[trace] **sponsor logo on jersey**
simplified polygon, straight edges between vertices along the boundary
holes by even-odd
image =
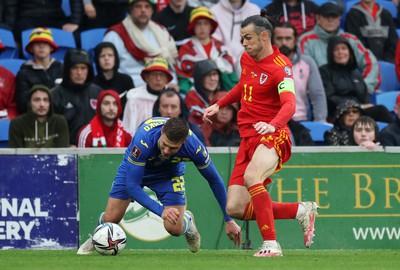
[[[140,149],[136,146],[133,146],[131,153],[131,156],[137,159],[138,159],[141,154],[141,153]]]
[[[268,79],[268,75],[263,73],[261,73],[260,80],[260,84],[264,84],[267,80]]]
[[[242,72],[243,75],[246,75],[247,74],[246,69],[243,69]]]
[[[140,140],[140,143],[147,148],[148,148],[148,144],[142,140]]]
[[[196,151],[196,155],[201,149],[201,146],[199,146]]]

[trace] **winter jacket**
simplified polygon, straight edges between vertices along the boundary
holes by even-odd
[[[16,100],[19,112],[23,113],[27,112],[27,106],[28,96],[29,92],[33,85],[40,84],[47,86],[50,89],[55,87],[57,79],[61,81],[63,74],[63,64],[55,59],[52,59],[50,65],[46,70],[43,66],[35,64],[34,60],[29,60],[22,65],[20,70],[17,75],[16,82]]]
[[[302,53],[310,56],[316,61],[318,68],[328,63],[327,50],[328,41],[330,37],[339,35],[346,38],[354,52],[358,68],[361,72],[368,89],[369,93],[371,93],[379,87],[380,82],[379,65],[376,58],[373,53],[364,47],[361,42],[353,35],[340,30],[336,33],[329,33],[324,30],[317,24],[312,31],[307,32],[299,38],[298,44]]]
[[[361,75],[357,69],[357,65],[355,61],[354,51],[351,49],[350,44],[346,38],[339,36],[330,38],[328,45],[328,63],[320,68],[321,77],[324,85],[328,106],[328,112],[329,118],[332,118],[338,105],[346,100],[351,99],[359,103],[364,104],[370,103],[370,96],[365,83]],[[346,44],[350,52],[350,57],[349,61],[346,65],[336,64],[333,59],[333,53],[335,46],[340,43]]]
[[[52,95],[55,112],[64,115],[68,123],[70,136],[70,143],[75,146],[77,139],[77,134],[80,128],[89,122],[94,117],[96,112],[97,98],[102,89],[98,86],[92,83],[94,76],[93,66],[88,53],[82,50],[71,49],[65,54],[64,61],[63,82],[52,90]],[[85,63],[88,67],[88,75],[84,84],[80,85],[76,84],[71,81],[69,73],[71,68],[77,63]]]
[[[392,123],[391,123],[384,128],[382,130],[380,134],[380,141],[383,146],[400,146],[400,119],[398,118],[397,117],[396,122]]]
[[[69,135],[67,122],[63,116],[53,113],[52,99],[49,91],[48,93],[50,104],[49,111],[45,122],[39,122],[36,115],[32,112],[31,107],[28,107],[27,113],[21,115],[12,120],[10,124],[9,135],[9,146],[12,148],[46,148],[69,147]],[[30,100],[31,96],[35,91],[31,91],[28,95],[28,100]],[[45,91],[48,91],[43,88],[39,88]]]
[[[389,11],[383,8],[378,4],[376,4],[377,10],[375,20],[370,13],[359,3],[352,7],[346,16],[345,26],[345,30],[350,33],[355,35],[363,44],[367,48],[371,50],[378,60],[394,62],[394,60],[398,38],[395,25],[392,17]]]

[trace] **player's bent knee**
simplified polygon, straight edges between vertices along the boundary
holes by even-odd
[[[227,204],[226,209],[227,214],[232,218],[241,219],[242,219],[243,215],[243,212],[241,208],[236,205],[231,204]]]

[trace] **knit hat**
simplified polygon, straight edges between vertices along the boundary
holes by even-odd
[[[154,58],[147,60],[145,63],[145,69],[142,70],[141,75],[141,76],[144,81],[144,75],[152,71],[161,71],[167,74],[168,80],[169,83],[173,78],[173,77],[168,68],[168,62],[163,58]]]
[[[33,54],[31,47],[31,45],[35,42],[44,42],[48,44],[52,47],[52,52],[54,52],[58,50],[58,45],[54,43],[54,42],[51,30],[47,28],[43,27],[34,28],[30,35],[29,39],[29,43],[25,46],[25,51],[31,54]]]
[[[0,41],[0,53],[6,50],[6,48],[2,43],[0,39]]]
[[[212,27],[211,34],[213,34],[218,26],[218,22],[214,19],[213,15],[210,10],[207,7],[201,6],[197,8],[196,8],[191,11],[189,24],[186,31],[189,35],[193,36],[194,34],[194,27],[198,19],[207,19],[211,21]]]

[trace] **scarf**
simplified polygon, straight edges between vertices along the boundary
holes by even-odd
[[[110,138],[114,138],[116,139],[109,142],[113,144],[114,145],[107,145],[106,138],[104,134],[104,131],[102,126],[101,121],[98,116],[95,116],[91,121],[90,123],[92,132],[92,146],[94,147],[98,147],[100,142],[102,148],[103,147],[124,147],[125,145],[125,141],[124,130],[122,125],[122,121],[118,118],[115,127],[113,127],[113,130],[110,135],[111,135]]]

